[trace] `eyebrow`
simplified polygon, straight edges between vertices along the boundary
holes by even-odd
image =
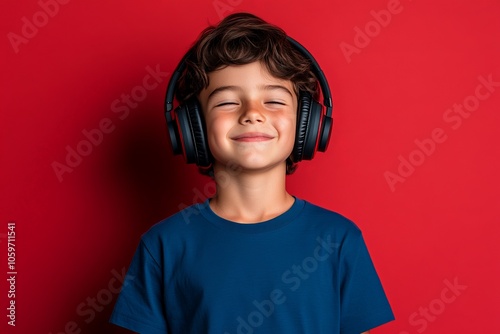
[[[211,97],[223,91],[229,90],[232,91],[238,90],[242,90],[240,87],[236,86],[222,86],[215,89],[208,95],[207,100],[208,102],[211,98]]]
[[[207,100],[208,101],[215,95],[219,93],[227,90],[232,91],[239,91],[243,90],[241,87],[232,85],[228,85],[226,86],[222,86],[215,89],[208,95]],[[289,89],[284,86],[280,85],[262,85],[258,87],[261,90],[281,90],[287,93],[292,97],[293,97],[293,95]]]
[[[259,87],[259,88],[265,90],[280,90],[284,91],[290,95],[292,98],[293,96],[293,95],[291,91],[287,88],[285,86],[279,85],[264,85]]]

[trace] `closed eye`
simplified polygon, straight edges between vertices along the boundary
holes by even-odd
[[[238,105],[238,103],[234,102],[224,102],[220,103],[214,106],[217,107],[228,105]]]
[[[279,101],[269,101],[264,103],[269,104],[274,104],[283,105],[287,105],[283,102]]]

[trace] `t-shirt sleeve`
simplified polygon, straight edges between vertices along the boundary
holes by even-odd
[[[359,334],[390,321],[394,320],[394,316],[376,271],[361,233],[358,229],[356,234],[350,237],[343,250],[341,272],[341,334]]]
[[[116,303],[111,317],[110,322],[133,331],[143,334],[168,334],[163,299],[164,294],[162,282],[162,271],[143,241],[141,241],[135,253],[129,268],[121,291]]]

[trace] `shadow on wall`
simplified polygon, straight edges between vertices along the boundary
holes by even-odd
[[[189,189],[193,188],[203,178],[207,182],[208,178],[198,175],[195,166],[187,166],[184,162],[182,157],[173,155],[168,137],[166,126],[162,110],[158,110],[158,105],[144,104],[129,121],[116,131],[119,137],[111,155],[108,159],[105,173],[110,179],[109,186],[113,188],[107,190],[120,197],[121,201],[128,205],[122,209],[127,211],[127,224],[137,225],[140,231],[145,232],[145,224],[149,226],[178,211],[181,204],[191,200]]]
[[[197,177],[192,177],[197,168],[187,169],[181,157],[174,157],[170,149],[163,114],[158,105],[144,102],[126,122],[121,124],[114,132],[115,137],[106,149],[109,154],[102,158],[102,166],[95,169],[95,185],[104,199],[109,198],[109,202],[116,208],[116,220],[107,222],[111,229],[116,229],[113,254],[105,267],[114,268],[128,267],[141,235],[156,223],[178,211],[181,203],[190,200],[187,183],[196,182]],[[95,318],[81,326],[82,333],[102,334],[107,333],[131,333],[109,323],[109,319],[118,295],[113,293],[112,300],[99,311],[95,313]],[[89,293],[97,291],[105,286],[90,288]],[[110,277],[109,270],[104,270],[106,277]]]

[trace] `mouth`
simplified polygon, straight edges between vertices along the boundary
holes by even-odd
[[[257,132],[247,132],[249,133],[244,133],[231,138],[233,140],[240,142],[254,142],[267,141],[271,140],[275,137],[273,136],[265,133]]]

